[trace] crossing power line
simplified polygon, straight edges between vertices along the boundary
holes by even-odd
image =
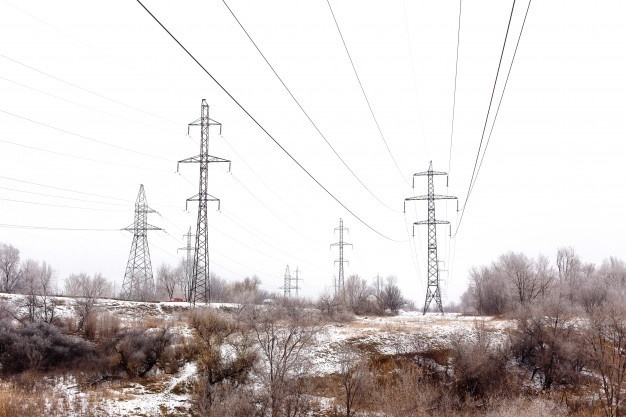
[[[294,95],[289,87],[288,87],[256,43],[232,10],[228,5],[225,0],[222,0],[224,4],[250,41],[285,89],[289,95],[299,108],[313,127],[344,166],[366,191],[382,205],[392,211],[399,212],[391,207],[379,198],[360,178],[339,154],[318,126],[303,107],[299,101]]]
[[[532,0],[529,0],[521,27],[518,36],[516,44],[508,70],[507,75],[497,107],[496,113],[493,118],[491,127],[484,149],[482,147],[491,110],[504,54],[508,39],[511,23],[515,8],[516,0],[513,0],[505,37],[503,43],[499,62],[494,81],[489,104],[485,119],[480,141],[473,170],[465,200],[462,206],[460,216],[453,238],[458,234],[465,213],[469,198],[473,190],[485,156],[497,118],[501,104],[506,88],[525,25]]]
[[[276,146],[313,181],[330,197],[362,224],[376,234],[388,240],[395,242],[403,242],[402,240],[398,240],[391,237],[375,228],[367,221],[352,210],[332,192],[327,188],[312,174],[258,121],[198,60],[173,34],[140,0],[136,0],[139,4],[152,18],[179,46],[215,83],[263,132],[266,136],[274,142]]]
[[[338,31],[348,58],[353,70],[358,83],[375,124],[388,153],[401,177],[405,182],[407,181],[394,156],[382,131],[382,129],[376,117],[373,109],[360,78],[344,37],[342,33],[337,19],[331,5],[330,0],[326,0],[335,24]]]

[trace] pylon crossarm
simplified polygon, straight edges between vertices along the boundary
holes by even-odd
[[[413,174],[414,177],[417,176],[439,175],[445,175],[449,174],[447,172],[435,171],[423,171],[425,172],[421,172]]]
[[[201,126],[202,124],[202,118],[199,118],[194,121],[190,123],[188,123],[188,133],[191,126]],[[209,125],[217,125],[221,127],[222,125],[221,123],[209,118]]]
[[[404,202],[409,201],[426,200],[428,200],[428,195],[423,195],[419,196],[416,196],[405,198]]]
[[[453,196],[442,195],[434,194],[431,198],[427,195],[416,196],[407,198],[405,198],[405,202],[408,201],[420,201],[432,199],[436,200],[447,199],[458,199],[457,197]]]
[[[220,211],[221,204],[220,199],[213,196],[209,194],[207,194],[207,198],[202,199],[202,201],[217,201],[218,203],[218,211]],[[199,194],[197,194],[192,197],[188,198],[186,201],[186,211],[188,206],[188,202],[193,201],[200,201]]]
[[[450,222],[449,221],[437,220],[422,220],[424,221],[420,221],[414,222],[414,225],[420,225],[439,224],[450,224]]]
[[[209,155],[207,157],[207,162],[210,163],[231,163],[231,161],[226,159]]]
[[[191,157],[178,161],[178,164],[185,163],[200,163],[201,161],[201,156],[199,155]]]

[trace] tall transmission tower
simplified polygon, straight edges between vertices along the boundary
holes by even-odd
[[[425,314],[432,300],[434,299],[440,312],[443,313],[443,308],[441,298],[441,294],[438,259],[437,254],[437,239],[436,226],[439,224],[449,224],[449,221],[436,220],[435,215],[435,200],[448,199],[457,199],[457,197],[445,195],[439,195],[435,194],[433,177],[436,175],[447,175],[447,172],[433,171],[432,160],[430,162],[428,171],[417,173],[413,175],[413,189],[416,176],[428,176],[428,194],[419,196],[409,197],[404,200],[405,212],[406,210],[406,201],[423,200],[428,200],[428,220],[414,222],[413,228],[417,225],[428,225],[428,253],[427,257],[428,267],[428,275],[426,296],[423,313]]]
[[[350,262],[344,259],[344,246],[352,246],[352,244],[344,242],[344,238],[343,236],[344,230],[347,231],[349,230],[343,226],[343,221],[340,217],[340,224],[338,228],[335,228],[335,232],[339,230],[339,241],[330,245],[339,247],[339,259],[334,262],[339,264],[338,275],[337,284],[336,282],[335,291],[336,295],[342,293],[345,288],[344,281],[344,263],[348,263]]]
[[[155,287],[147,238],[147,230],[163,230],[147,223],[147,214],[157,212],[148,206],[143,184],[141,183],[135,205],[134,223],[126,228],[122,229],[133,233],[133,239],[121,291],[121,298],[132,300],[145,301],[153,298],[155,294]]]
[[[295,288],[295,295],[297,299],[299,296],[299,281],[301,281],[303,279],[299,277],[299,268],[297,267],[295,271],[295,276],[294,276],[290,279],[293,281],[295,281],[295,285],[294,290]]]
[[[208,151],[209,145],[209,131],[211,126],[220,126],[221,133],[221,123],[209,118],[209,106],[204,98],[201,104],[201,117],[188,125],[188,131],[191,126],[200,126],[201,135],[199,155],[178,161],[177,171],[180,163],[198,163],[200,167],[199,193],[187,199],[186,208],[189,201],[198,201],[198,208],[196,236],[191,280],[189,301],[195,305],[196,301],[210,302],[211,295],[209,267],[207,208],[209,201],[217,201],[219,211],[219,199],[207,193],[208,177],[208,163],[229,163],[230,171],[230,161],[225,159],[209,155]]]
[[[284,284],[282,288],[283,290],[283,294],[285,298],[291,296],[291,280],[292,280],[289,267],[287,264],[284,276]]]
[[[191,232],[191,225],[188,232],[182,236],[186,239],[186,246],[182,248],[177,249],[186,251],[186,257],[184,261],[184,269],[185,287],[183,288],[183,292],[185,295],[185,301],[192,301],[191,294],[191,283],[192,263],[193,259],[192,256],[194,249],[192,245],[191,240],[194,236]]]

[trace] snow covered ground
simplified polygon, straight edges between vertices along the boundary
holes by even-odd
[[[470,317],[452,313],[443,315],[434,313],[423,314],[412,311],[401,311],[398,315],[382,317],[369,316],[359,317],[348,323],[324,323],[315,344],[308,349],[312,372],[319,376],[337,372],[341,355],[342,347],[350,345],[365,348],[370,352],[389,355],[420,351],[440,350],[449,348],[454,338],[469,340],[475,337],[477,326],[488,331],[496,342],[505,339],[506,329],[512,327],[512,322],[488,317]],[[91,415],[132,415],[141,416],[170,415],[188,415],[190,403],[190,392],[196,370],[195,364],[189,362],[174,375],[160,374],[132,381],[120,380],[103,383],[93,389],[80,387],[70,378],[57,380],[55,389],[57,396],[66,401],[90,407]],[[107,299],[99,299],[96,304],[99,311],[105,311],[118,318],[124,327],[152,322],[156,325],[168,324],[173,332],[183,339],[191,337],[192,332],[182,315],[191,308],[187,302],[137,302]],[[56,305],[55,313],[57,317],[66,318],[73,316],[77,306],[77,299],[68,297],[52,297],[51,301]],[[7,303],[14,308],[23,308],[25,299],[23,295],[0,294],[0,303]],[[226,310],[236,310],[236,305],[212,304],[211,307]]]

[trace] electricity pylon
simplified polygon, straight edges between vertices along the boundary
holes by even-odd
[[[184,269],[185,287],[183,288],[183,292],[185,295],[185,300],[191,302],[191,283],[192,261],[193,261],[192,254],[195,248],[192,246],[191,239],[194,236],[191,232],[191,225],[188,232],[182,236],[186,238],[186,246],[182,248],[178,248],[179,251],[182,250],[186,251],[186,257],[184,261]]]
[[[207,193],[208,177],[208,163],[229,163],[230,171],[230,161],[225,159],[209,155],[208,151],[209,145],[209,126],[220,126],[221,132],[221,123],[209,118],[209,106],[203,98],[201,105],[201,117],[188,125],[188,133],[191,126],[200,126],[201,135],[200,146],[200,154],[195,156],[178,161],[178,165],[182,163],[198,163],[200,167],[199,192],[194,196],[187,199],[186,204],[190,201],[198,201],[197,227],[190,290],[190,302],[195,305],[196,301],[210,302],[211,297],[209,269],[207,206],[209,201],[218,201],[218,209],[221,200]]]
[[[290,297],[291,295],[291,280],[292,280],[289,267],[287,264],[284,276],[284,284],[282,288],[284,292],[283,294],[285,298]]]
[[[153,298],[155,294],[155,287],[148,244],[147,235],[147,230],[163,230],[147,223],[147,214],[157,212],[148,206],[143,184],[141,183],[135,205],[134,223],[126,228],[122,229],[133,233],[133,239],[121,291],[121,298],[129,300],[145,301]]]
[[[428,225],[428,253],[427,257],[428,265],[428,275],[426,296],[423,313],[425,314],[432,300],[434,299],[440,312],[443,313],[443,308],[441,300],[441,294],[438,259],[437,256],[437,243],[436,226],[439,224],[449,224],[449,221],[436,220],[435,215],[435,200],[446,199],[457,199],[457,197],[444,195],[438,195],[434,193],[434,186],[433,175],[447,175],[446,172],[433,171],[432,164],[431,160],[428,171],[417,173],[413,175],[413,189],[416,176],[428,176],[428,195],[410,197],[405,199],[404,203],[406,212],[406,201],[423,200],[428,200],[428,220],[414,222],[413,228],[417,225]]]
[[[339,264],[338,275],[338,280],[335,287],[335,291],[336,295],[341,293],[345,290],[344,279],[344,263],[348,263],[350,262],[344,259],[343,250],[344,246],[352,246],[352,244],[344,242],[343,235],[344,230],[349,230],[343,226],[343,221],[340,217],[340,225],[337,229],[336,227],[334,232],[339,231],[339,242],[334,243],[329,246],[339,246],[339,259],[334,262]]]
[[[295,288],[295,295],[297,299],[299,296],[299,281],[303,280],[299,277],[299,268],[297,267],[295,271],[295,276],[290,279],[293,281],[295,281],[295,285],[294,290]]]

